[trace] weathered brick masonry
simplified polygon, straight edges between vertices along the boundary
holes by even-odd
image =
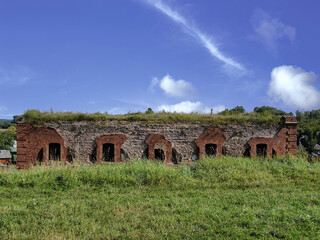
[[[94,162],[100,163],[105,161],[116,162],[125,161],[136,158],[148,158],[152,160],[157,159],[167,163],[191,162],[206,156],[218,156],[224,154],[234,156],[267,156],[271,157],[277,155],[296,154],[297,144],[297,120],[293,117],[286,117],[283,124],[276,125],[260,124],[249,122],[217,126],[213,126],[198,122],[182,123],[153,124],[138,122],[126,122],[110,121],[94,123],[90,122],[78,122],[74,123],[66,122],[48,124],[41,127],[36,127],[28,123],[19,123],[17,127],[17,168],[25,168],[38,162],[46,162],[50,160]]]

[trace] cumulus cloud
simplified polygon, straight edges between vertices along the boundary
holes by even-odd
[[[186,18],[185,18],[178,12],[172,9],[161,0],[141,0],[147,3],[154,7],[167,16],[176,23],[180,25],[189,35],[193,37],[204,47],[208,50],[211,55],[221,61],[225,64],[231,67],[242,71],[246,71],[244,67],[239,63],[231,58],[227,57],[219,50],[217,46],[212,40],[212,38],[201,31],[195,26],[189,23]]]
[[[307,72],[299,67],[287,66],[284,65],[274,68],[271,73],[271,79],[268,91],[268,95],[274,99],[282,101],[286,105],[306,110],[309,110],[320,107],[320,91],[313,85],[317,79],[316,73],[311,72]]]
[[[284,24],[278,18],[273,18],[262,10],[257,10],[253,16],[252,21],[252,26],[255,32],[255,38],[265,44],[268,49],[275,53],[277,52],[277,42],[282,39],[286,39],[293,43],[295,38],[296,32],[295,28],[289,25]]]
[[[151,84],[150,88],[152,89],[156,86],[159,85],[159,86],[167,95],[175,97],[184,97],[186,96],[191,97],[195,95],[195,91],[191,83],[181,79],[179,80],[175,80],[168,74],[165,76],[160,80],[156,79],[158,78],[153,78]]]
[[[160,111],[172,112],[183,113],[210,113],[212,109],[206,106],[202,103],[198,101],[196,102],[184,101],[182,102],[177,104],[171,105],[162,105],[160,106],[155,110]],[[214,106],[216,107],[212,107],[214,113],[217,113],[222,111],[226,108],[223,106]]]

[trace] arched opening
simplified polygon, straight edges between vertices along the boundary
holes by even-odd
[[[149,147],[145,148],[142,154],[142,159],[148,159],[149,157],[149,148],[147,148]]]
[[[92,150],[92,151],[89,157],[91,163],[96,163],[97,159],[97,146],[95,146]]]
[[[61,145],[58,143],[50,143],[49,146],[49,160],[60,161],[61,159]]]
[[[215,144],[206,144],[205,147],[205,152],[207,157],[215,157],[217,154],[217,145]]]
[[[114,144],[108,143],[107,144],[103,144],[103,155],[102,160],[108,162],[113,162],[115,161],[114,156],[115,155],[114,152]]]
[[[198,146],[196,146],[194,152],[191,157],[192,161],[194,161],[199,160],[200,150]]]
[[[272,150],[272,158],[275,158],[277,155],[276,151],[273,149]]]
[[[246,145],[245,150],[243,154],[243,157],[247,157],[250,158],[251,156],[251,148],[249,144],[247,144],[247,147]]]
[[[68,146],[67,151],[66,160],[70,163],[74,162],[73,161],[73,156],[72,151]]]
[[[173,148],[172,151],[172,163],[177,164],[180,162],[181,162],[181,160],[182,156],[179,154],[175,148]]]
[[[38,163],[42,163],[43,161],[43,149],[42,147],[37,156],[36,162],[37,161]]]
[[[164,161],[165,159],[165,154],[163,150],[164,149],[154,149],[154,154],[155,160]]]
[[[256,147],[256,153],[257,157],[266,157],[267,155],[267,144],[257,144]]]

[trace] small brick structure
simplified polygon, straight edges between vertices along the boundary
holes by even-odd
[[[115,134],[113,135],[108,135],[100,137],[96,140],[97,150],[97,162],[100,163],[103,161],[103,146],[106,144],[112,144],[113,146],[113,152],[111,153],[114,157],[114,160],[109,160],[112,162],[121,162],[121,147],[123,144],[127,139],[127,138],[125,135],[121,134]]]
[[[149,137],[145,141],[148,146],[148,158],[151,160],[155,160],[156,158],[155,154],[158,152],[163,151],[164,153],[164,158],[158,160],[162,160],[165,163],[172,163],[172,143],[167,140],[166,140],[164,136],[159,134],[150,134]]]
[[[11,155],[10,151],[8,150],[0,150],[0,164],[3,165],[9,165],[11,161],[12,156]]]
[[[223,145],[226,139],[226,138],[223,132],[219,128],[211,126],[212,127],[207,128],[199,138],[195,140],[195,142],[199,149],[199,156],[200,160],[203,156],[209,155],[206,152],[206,146],[211,145],[215,145],[216,147],[216,155],[222,155],[222,151]]]
[[[287,154],[292,155],[296,155],[297,151],[297,120],[293,117],[285,117],[284,127],[278,132],[276,138],[270,138],[256,137],[251,139],[248,143],[250,147],[250,151],[251,157],[256,157],[258,152],[257,146],[264,146],[266,150],[264,154],[260,154],[270,157],[278,156],[282,156]]]
[[[236,157],[243,156],[257,156],[269,157],[289,154],[296,155],[297,147],[297,121],[293,116],[283,118],[283,123],[273,124],[262,124],[249,122],[215,126],[208,124],[197,122],[153,123],[109,121],[101,122],[62,122],[45,124],[41,126],[35,126],[29,123],[19,122],[17,128],[17,168],[27,168],[38,162],[46,162],[53,160],[80,162],[92,162],[101,163],[105,161],[110,162],[120,162],[126,160],[143,158],[147,155],[150,160],[160,160],[168,164],[188,163],[206,156],[215,156],[228,155]]]
[[[59,158],[62,162],[66,162],[66,150],[65,146],[64,141],[60,135],[56,131],[56,130],[49,127],[35,127],[30,124],[18,124],[17,129],[17,168],[23,168],[28,167],[36,163],[39,153],[43,154],[42,162],[48,162],[50,157],[49,154],[50,148],[49,150],[50,143],[59,144],[60,148],[60,154]]]

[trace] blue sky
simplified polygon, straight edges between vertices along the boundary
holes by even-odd
[[[28,109],[38,109],[42,111],[68,111],[122,113],[144,111],[149,107],[158,111],[208,112],[213,108],[215,112],[241,105],[249,112],[256,106],[270,105],[287,111],[319,109],[320,105],[320,17],[319,13],[320,1],[310,0],[301,1],[295,0],[228,0],[224,1],[202,0],[56,0],[16,0],[12,1],[0,0],[0,118],[10,118],[16,114],[21,114]]]

